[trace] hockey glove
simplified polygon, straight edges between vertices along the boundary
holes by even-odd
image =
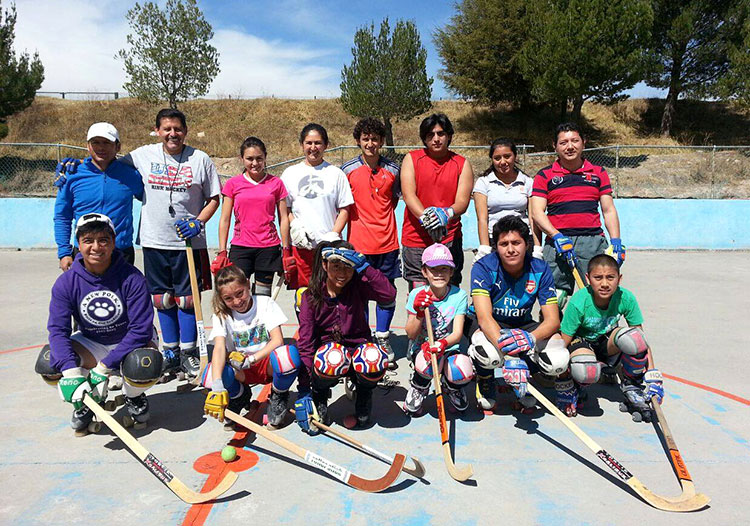
[[[532,250],[532,257],[538,259],[543,260],[543,247],[539,245],[535,245]]]
[[[622,243],[621,238],[610,238],[610,245],[605,253],[611,255],[617,262],[619,267],[624,263],[626,256],[626,247]]]
[[[225,411],[229,402],[229,396],[220,379],[213,380],[212,389],[208,394],[204,406],[204,414],[217,419],[221,422],[224,422]]]
[[[431,357],[434,353],[436,360],[440,361],[444,353],[447,346],[447,342],[446,339],[439,339],[441,340],[435,341],[433,345],[430,345],[429,342],[424,342],[421,347],[421,350],[424,354],[425,358],[428,363],[431,361]]]
[[[185,240],[198,236],[201,232],[202,228],[202,222],[196,218],[184,218],[177,221],[174,224],[179,238]]]
[[[313,418],[317,419],[317,415],[311,395],[309,393],[298,398],[295,402],[295,413],[296,421],[304,433],[313,436],[320,433],[319,429],[310,423]]]
[[[444,208],[438,207],[427,207],[424,211],[420,219],[421,223],[427,230],[436,229],[440,227],[447,227],[450,220],[454,215],[453,209],[449,207]]]
[[[83,374],[82,368],[73,368],[63,371],[63,376],[58,383],[58,390],[61,397],[64,401],[71,403],[76,410],[83,406],[83,396],[92,389],[91,385],[88,380]]]
[[[418,318],[424,318],[424,310],[434,303],[437,298],[431,291],[429,288],[427,288],[418,291],[415,296],[413,302],[412,306]]]
[[[91,395],[94,400],[98,402],[101,402],[106,400],[108,389],[108,380],[113,371],[107,367],[100,361],[95,368],[90,371],[89,378],[89,382],[92,388]]]
[[[506,358],[502,370],[504,381],[513,388],[515,394],[519,399],[523,397],[527,394],[527,385],[529,374],[529,370],[527,365],[522,359],[514,357]]]
[[[531,333],[521,329],[502,329],[497,340],[498,347],[503,353],[511,356],[515,356],[521,353],[529,351],[534,348],[536,341],[535,337]]]
[[[284,281],[290,286],[293,282],[296,283],[297,275],[297,267],[296,260],[293,255],[291,247],[284,247],[282,251],[282,261],[284,273]]]
[[[236,370],[249,369],[255,364],[256,360],[255,354],[246,354],[236,351],[234,351],[229,354],[228,360],[229,359],[230,366]]]
[[[360,273],[370,265],[369,264],[364,255],[354,250],[343,248],[326,247],[322,251],[322,256],[325,261],[338,260],[355,269],[356,273]]]
[[[310,250],[313,248],[312,237],[307,231],[304,225],[300,219],[296,218],[290,223],[290,233],[292,244],[299,248]]]
[[[644,378],[646,386],[644,393],[646,400],[651,401],[653,397],[659,405],[662,403],[664,395],[663,382],[663,378],[661,372],[657,369],[651,369],[646,371]]]
[[[79,159],[67,157],[61,160],[56,166],[55,171],[55,178],[53,184],[56,188],[61,188],[65,185],[68,175],[76,174],[78,166],[83,162]]]
[[[226,250],[219,252],[216,257],[211,264],[210,269],[213,275],[217,274],[219,270],[233,264],[229,259]]]
[[[473,264],[474,264],[485,256],[491,253],[492,251],[492,247],[488,245],[480,245],[477,250],[473,260]]]
[[[559,232],[553,236],[554,244],[557,253],[565,258],[571,267],[575,266],[576,262],[576,255],[574,250],[572,241],[566,236],[565,236]]]

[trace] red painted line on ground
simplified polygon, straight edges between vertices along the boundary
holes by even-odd
[[[18,352],[28,350],[35,349],[43,347],[44,344],[40,345],[37,345],[25,347],[8,349],[9,350],[2,350],[0,351],[0,355],[3,354]]]
[[[664,377],[681,383],[707,391],[724,397],[746,405],[750,406],[750,400],[738,396],[718,389],[695,382],[668,374],[663,374]]]
[[[228,470],[239,472],[249,469],[257,463],[259,457],[254,453],[243,449],[249,437],[255,434],[247,430],[235,431],[233,437],[228,444],[238,448],[238,459],[230,463],[226,463],[221,459],[220,452],[214,452],[199,458],[194,465],[194,469],[209,476],[200,492],[206,492],[212,490],[221,480]],[[182,526],[203,526],[210,513],[214,502],[195,504],[191,506],[182,522]],[[270,392],[271,384],[266,384],[257,397],[258,405],[254,412],[247,417],[255,421],[263,404],[267,399]]]

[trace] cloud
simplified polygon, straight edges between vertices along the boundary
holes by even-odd
[[[130,31],[124,14],[132,4],[108,0],[72,0],[63,2],[52,0],[18,0],[16,5],[18,14],[15,49],[19,51],[38,52],[45,69],[45,78],[41,91],[124,91],[122,86],[126,79],[122,62],[114,57],[118,50],[126,47],[126,36]],[[210,87],[209,96],[269,96],[292,97],[337,96],[339,92],[340,59],[336,57],[336,51],[320,46],[292,43],[282,39],[266,39],[235,29],[220,29],[213,20],[215,31],[213,44],[219,50],[221,71]],[[304,13],[296,12],[295,17],[305,17]]]

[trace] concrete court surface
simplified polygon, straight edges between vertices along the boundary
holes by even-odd
[[[745,282],[750,272],[750,252],[630,252],[624,268],[624,285],[636,293],[646,319],[645,327],[658,365],[665,374],[725,391],[724,395],[667,378],[664,409],[678,446],[698,489],[713,499],[706,510],[680,515],[654,510],[634,495],[558,420],[541,409],[526,417],[510,411],[506,398],[494,416],[484,417],[472,407],[463,416],[453,415],[456,464],[472,463],[476,475],[465,485],[451,480],[443,463],[433,397],[425,403],[430,413],[410,421],[393,402],[404,398],[410,369],[402,358],[395,378],[401,385],[375,391],[374,427],[349,432],[363,442],[390,454],[401,452],[421,458],[428,470],[424,481],[403,474],[396,485],[380,495],[360,492],[307,467],[301,460],[261,437],[251,438],[241,456],[255,465],[242,472],[235,486],[216,504],[192,507],[179,500],[136,460],[106,428],[99,434],[77,439],[69,427],[70,407],[33,372],[33,363],[47,335],[45,330],[50,287],[59,272],[54,251],[0,251],[2,342],[0,346],[0,399],[3,405],[0,511],[0,525],[70,524],[81,520],[107,524],[247,524],[259,520],[267,524],[351,524],[448,525],[513,523],[518,524],[748,524],[750,520],[747,480],[750,473],[750,384],[747,380],[750,300]],[[203,419],[201,393],[176,394],[174,381],[149,391],[153,416],[148,428],[133,434],[191,488],[200,491],[208,476],[192,469],[194,460],[221,449],[233,436],[213,419]],[[612,386],[594,386],[586,410],[574,421],[656,494],[671,496],[679,495],[679,487],[653,425],[636,423],[617,409],[621,393]],[[277,433],[367,478],[378,478],[388,467],[326,436],[307,437],[293,423]],[[338,386],[330,406],[337,423],[353,410]],[[291,294],[284,290],[279,300],[290,321],[284,335],[294,334]],[[405,282],[399,280],[399,307],[393,326],[404,327]],[[403,356],[406,340],[402,330],[395,329],[396,352]],[[203,306],[208,321],[210,294],[204,294]],[[464,286],[468,288],[468,268],[464,274]]]

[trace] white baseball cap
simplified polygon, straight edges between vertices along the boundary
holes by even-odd
[[[113,236],[117,234],[113,223],[109,217],[103,214],[97,213],[89,213],[83,215],[77,220],[76,225],[76,237],[78,237],[78,232],[82,226],[90,223],[97,222],[103,223],[107,225],[111,231]]]
[[[91,125],[87,134],[87,142],[96,137],[101,137],[113,142],[119,142],[119,134],[116,128],[112,124],[105,122],[99,122]]]

